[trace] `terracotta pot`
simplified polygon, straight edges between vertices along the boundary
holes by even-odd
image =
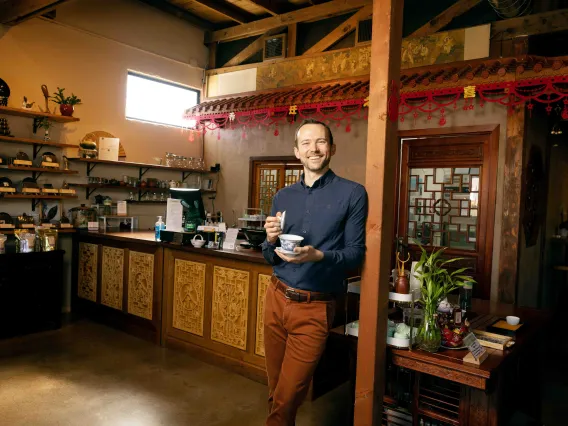
[[[398,276],[396,281],[395,284],[395,292],[401,294],[409,294],[409,292],[410,288],[408,279],[405,274]]]
[[[64,104],[60,104],[60,109],[61,115],[71,117],[73,114],[74,110],[74,106],[72,105]]]

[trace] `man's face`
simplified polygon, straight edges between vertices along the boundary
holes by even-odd
[[[299,129],[297,139],[298,143],[294,150],[295,155],[301,162],[306,169],[313,172],[320,172],[328,166],[332,157],[335,153],[335,145],[330,145],[326,128],[319,124],[306,124]]]

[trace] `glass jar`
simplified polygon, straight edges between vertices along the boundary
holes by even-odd
[[[441,331],[437,323],[436,305],[434,304],[430,306],[426,305],[424,308],[424,319],[418,330],[417,341],[420,349],[430,352],[437,352],[441,344],[442,339],[441,336]]]

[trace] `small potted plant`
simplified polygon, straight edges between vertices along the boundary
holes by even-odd
[[[422,253],[420,260],[415,269],[415,275],[421,282],[421,297],[420,301],[423,306],[424,312],[424,319],[418,330],[417,341],[420,348],[430,352],[437,352],[442,340],[441,332],[436,320],[438,305],[453,291],[461,287],[467,282],[472,282],[471,277],[462,274],[469,268],[459,268],[451,272],[446,269],[451,263],[464,259],[462,258],[443,259],[441,256],[446,248],[434,251],[429,254],[424,248],[420,246]]]
[[[65,88],[61,88],[57,87],[58,91],[53,94],[55,95],[51,97],[52,102],[56,103],[60,105],[60,109],[61,115],[72,117],[74,110],[74,106],[81,104],[81,100],[77,96],[72,93],[69,97],[65,96],[64,92]]]

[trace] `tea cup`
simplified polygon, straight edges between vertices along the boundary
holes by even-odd
[[[304,238],[303,237],[291,234],[280,234],[279,237],[281,245],[281,249],[285,251],[292,252],[294,252],[295,248],[300,246]]]

